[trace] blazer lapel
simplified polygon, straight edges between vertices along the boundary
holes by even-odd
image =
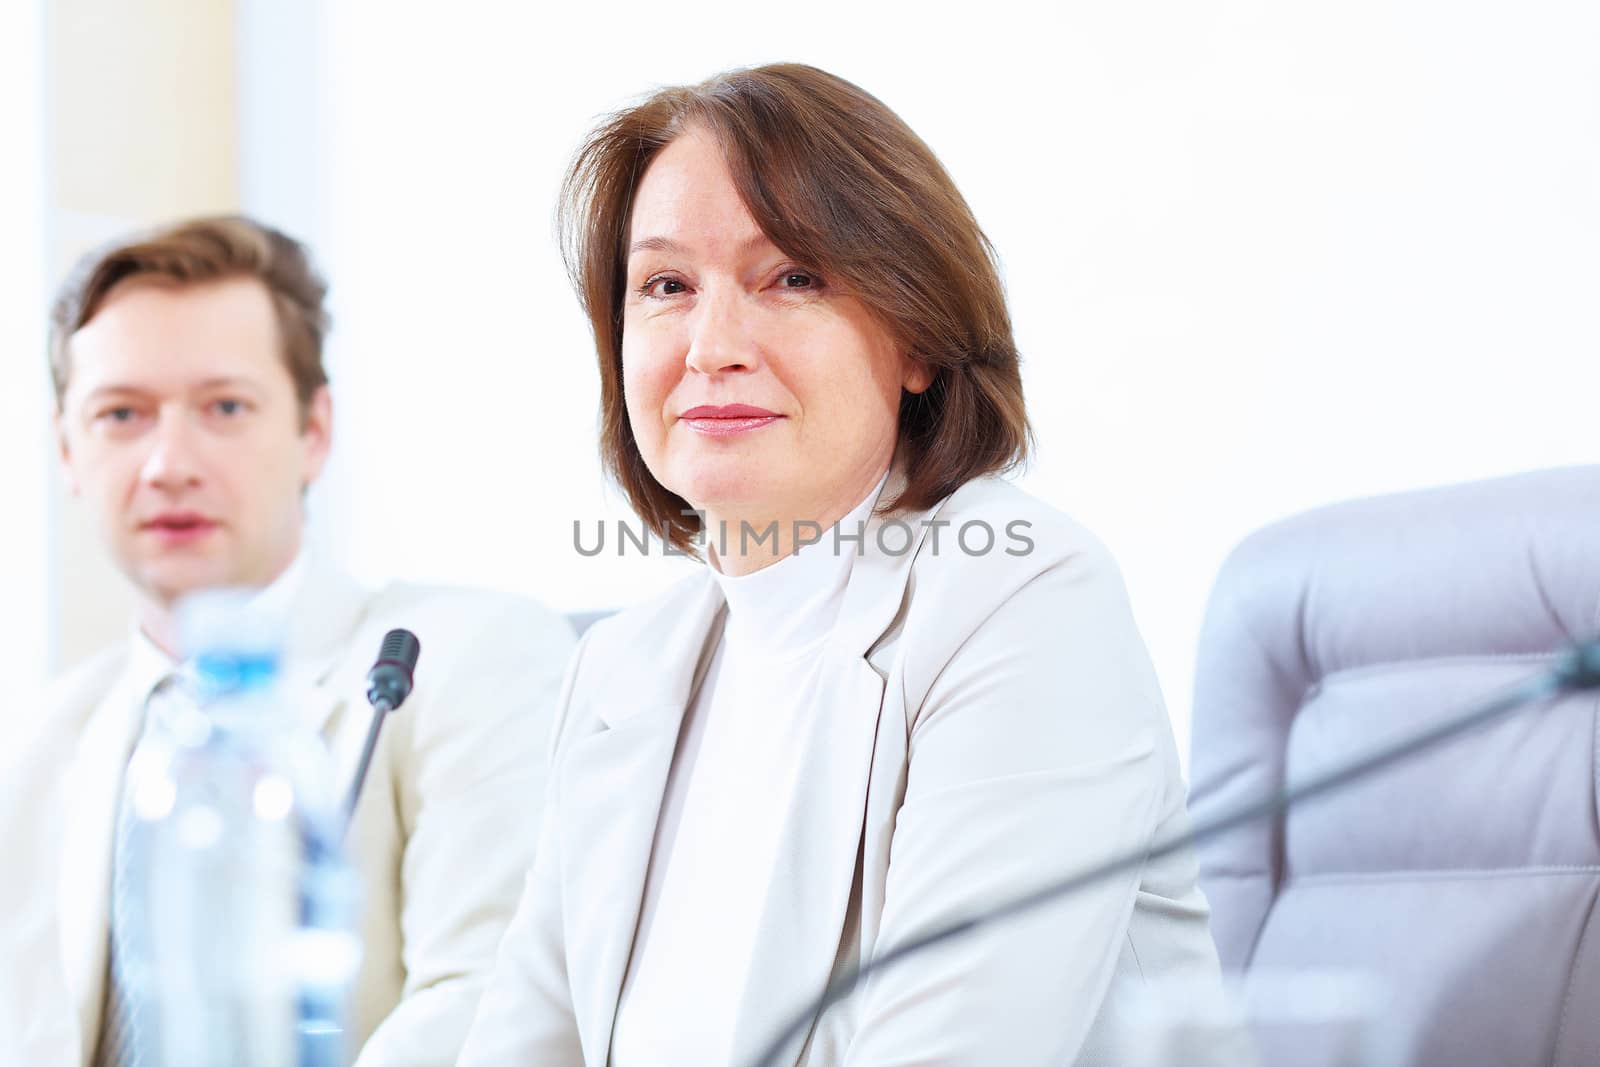
[[[898,556],[877,550],[877,534],[884,520],[876,515],[868,524],[862,554],[853,563],[840,616],[826,648],[823,680],[804,744],[805,749],[791,807],[780,830],[779,863],[765,906],[734,1041],[735,1063],[751,1062],[785,1025],[823,993],[841,956],[841,940],[847,929],[885,690],[884,679],[866,658],[900,614],[911,564],[927,529],[918,522],[928,513],[898,514],[890,518],[911,524],[912,544]],[[808,1039],[804,1032],[784,1049],[777,1062],[793,1063],[800,1057]],[[904,483],[896,471],[885,486],[885,494],[897,493]],[[842,960],[855,962],[847,951]]]
[[[666,784],[684,715],[720,633],[722,597],[708,575],[689,595],[693,600],[678,616],[681,621],[656,649],[641,649],[636,668],[603,681],[591,699],[600,729],[571,742],[556,771],[564,909],[572,1001],[586,1063],[606,1063],[620,993],[638,923],[644,885]]]
[[[829,662],[829,680],[819,689],[820,700],[805,741],[804,769],[797,783],[792,806],[780,831],[779,860],[765,905],[734,1041],[734,1063],[750,1063],[775,1033],[821,993],[832,970],[847,921],[858,856],[866,794],[884,690],[883,680],[860,656]],[[807,1036],[803,1033],[784,1052],[778,1062],[794,1062]]]
[[[136,680],[126,670],[96,707],[86,726],[75,755],[63,778],[63,799],[65,810],[58,889],[59,927],[65,981],[76,1003],[82,1037],[82,1061],[87,1063],[97,1040],[104,993],[109,924],[111,867],[114,831],[126,764],[138,732],[143,698]]]
[[[367,668],[357,659],[348,671],[340,670],[353,652],[359,656],[363,650],[349,648],[352,637],[367,614],[373,595],[342,571],[333,568],[313,557],[300,589],[295,594],[285,658],[283,691],[308,728],[326,735],[351,692]],[[344,762],[344,746],[329,738],[336,762]],[[367,654],[376,657],[376,645]]]
[[[292,664],[286,669],[279,692],[286,709],[297,716],[322,738],[326,752],[332,803],[342,804],[355,769],[370,718],[363,700],[360,708],[354,708],[353,694],[360,688],[359,680],[345,677],[349,672],[338,669],[339,664]]]

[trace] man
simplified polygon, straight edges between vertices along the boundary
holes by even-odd
[[[111,880],[124,772],[153,690],[179,665],[174,606],[185,593],[209,587],[251,587],[290,610],[283,685],[287,712],[306,716],[327,740],[342,790],[353,771],[370,717],[363,680],[386,629],[404,625],[424,646],[412,697],[386,724],[347,839],[364,884],[363,960],[353,988],[346,1044],[361,1067],[453,1063],[532,857],[544,777],[544,745],[572,637],[564,619],[510,596],[396,585],[371,593],[307,551],[303,543],[304,492],[321,472],[331,440],[331,400],[321,358],[324,287],[295,241],[243,218],[211,218],[171,226],[87,258],[62,287],[52,318],[51,357],[61,457],[72,491],[87,502],[112,557],[138,592],[138,615],[127,641],[68,674],[49,693],[37,738],[6,758],[0,781],[0,915],[0,1063],[121,1064],[136,1021],[109,950],[116,907]]]

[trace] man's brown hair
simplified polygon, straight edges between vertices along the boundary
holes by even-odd
[[[683,499],[657,482],[643,461],[625,409],[621,355],[628,227],[636,184],[657,153],[692,125],[706,128],[721,147],[741,198],[760,229],[777,248],[822,272],[829,282],[860,299],[902,348],[934,373],[927,391],[900,397],[898,457],[909,480],[902,493],[881,508],[927,508],[978,475],[1009,469],[1025,459],[1031,433],[1024,406],[1018,356],[993,248],[948,174],[928,146],[887,106],[853,84],[809,65],[783,64],[726,72],[696,86],[666,88],[601,123],[578,150],[563,185],[558,220],[566,265],[594,333],[602,384],[601,454],[604,465],[645,521],[679,547],[688,548],[701,523]]]
[[[114,286],[137,276],[181,286],[239,278],[259,279],[270,295],[286,364],[304,417],[317,390],[328,382],[322,359],[323,344],[330,322],[323,304],[327,288],[301,244],[277,230],[242,216],[218,216],[193,219],[163,226],[91,251],[77,262],[58,291],[50,317],[49,359],[57,407],[61,406],[71,375],[70,337],[92,319]]]

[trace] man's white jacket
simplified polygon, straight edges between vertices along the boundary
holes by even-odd
[[[564,619],[522,598],[502,594],[395,584],[373,593],[338,571],[312,563],[296,596],[283,675],[285,708],[317,728],[330,746],[340,796],[353,774],[370,720],[364,682],[386,630],[405,626],[423,645],[412,696],[386,723],[347,840],[364,884],[363,959],[352,995],[347,1046],[360,1067],[453,1064],[534,856],[553,706],[574,638]],[[106,974],[112,840],[124,769],[139,728],[142,699],[125,644],[80,666],[52,686],[37,706],[5,709],[28,739],[0,756],[0,1064],[88,1065],[99,1035]]]

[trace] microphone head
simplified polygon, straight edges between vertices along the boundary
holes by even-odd
[[[414,634],[404,628],[388,631],[381,644],[377,660],[367,675],[368,686],[367,697],[372,706],[383,706],[385,710],[396,710],[409,695],[413,686],[413,675],[420,653],[420,643]]]

